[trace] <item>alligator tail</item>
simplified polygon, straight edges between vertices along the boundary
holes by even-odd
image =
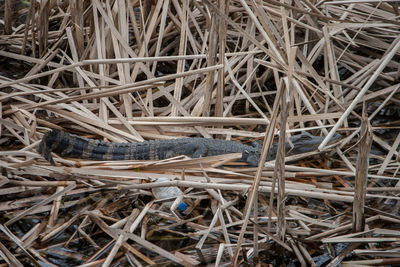
[[[168,143],[164,144],[163,142],[153,141],[130,143],[123,143],[107,142],[94,139],[90,139],[58,130],[53,130],[45,134],[39,146],[39,153],[54,166],[55,164],[53,157],[52,159],[51,151],[61,156],[66,157],[95,160],[155,160],[167,158],[176,155],[173,153],[168,153],[168,151],[172,150],[178,146],[174,143]]]
[[[127,154],[128,150],[135,151],[132,147],[136,148],[135,144],[125,143],[116,143],[106,142],[98,140],[85,138],[80,136],[70,134],[66,132],[58,130],[53,130],[45,134],[39,146],[39,153],[54,166],[55,164],[51,151],[61,156],[95,160],[120,160],[127,159]]]

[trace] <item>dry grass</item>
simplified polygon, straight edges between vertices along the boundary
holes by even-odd
[[[0,66],[0,266],[48,263],[55,265],[107,266],[116,264],[141,266],[170,263],[194,266],[206,263],[220,266],[265,263],[274,265],[296,261],[300,265],[355,266],[399,264],[399,158],[400,10],[397,1],[243,1],[179,0],[156,1],[121,0],[63,1],[6,1],[1,5]],[[326,136],[318,151],[284,158],[279,152],[276,162],[261,162],[259,168],[249,168],[233,161],[241,156],[236,154],[194,159],[181,157],[155,162],[141,161],[98,162],[56,158],[58,166],[51,166],[35,151],[42,136],[49,128],[57,128],[82,135],[117,142],[196,136],[229,139],[243,142],[262,141],[265,155],[272,143],[303,131]],[[185,216],[163,209],[153,196],[151,188],[168,184],[179,186],[185,193],[184,198],[190,207]],[[331,148],[327,144],[337,131],[344,137]],[[168,177],[175,180],[165,183],[150,182],[159,177]],[[373,139],[371,152],[367,149],[369,136]],[[368,118],[362,119],[364,102]],[[353,213],[353,198],[357,199]]]

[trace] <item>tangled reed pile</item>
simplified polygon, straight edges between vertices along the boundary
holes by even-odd
[[[399,172],[400,10],[397,1],[353,0],[332,1],[186,0],[148,1],[134,0],[46,1],[5,1],[1,5],[0,42],[0,266],[46,264],[50,266],[169,265],[263,266],[285,264],[318,266],[383,265],[400,264]],[[53,167],[37,153],[38,144],[48,129],[60,129],[83,136],[117,142],[126,142],[183,137],[200,137],[229,139],[247,143],[261,141],[265,152],[275,142],[303,132],[326,137],[317,151],[285,158],[281,149],[275,162],[261,162],[258,168],[246,166],[235,161],[239,156],[234,154],[194,159],[180,157],[159,161],[121,161],[101,162],[55,157],[57,165]],[[184,191],[184,199],[190,205],[185,215],[167,208],[154,198],[151,188],[161,186],[155,179],[165,177]],[[336,132],[343,137],[331,147],[327,145]]]

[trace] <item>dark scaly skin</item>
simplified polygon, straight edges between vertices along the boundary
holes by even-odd
[[[202,138],[185,138],[165,140],[154,140],[142,142],[130,143],[122,143],[106,142],[93,139],[89,139],[58,130],[53,130],[45,134],[39,146],[39,153],[52,164],[56,165],[50,153],[53,152],[61,156],[76,158],[96,160],[157,160],[164,159],[180,155],[185,155],[194,158],[234,153],[242,153],[241,161],[245,162],[251,166],[258,166],[259,161],[262,148],[261,144],[255,143],[251,146],[245,145],[238,142],[225,140]],[[325,137],[323,136],[319,137],[306,133],[291,137],[293,148],[286,141],[286,154],[289,155],[299,154],[316,150]],[[277,144],[274,144],[267,156],[267,160],[271,160],[275,158],[276,154]],[[340,135],[336,134],[332,141],[339,139]]]
[[[233,153],[242,153],[242,160],[252,166],[257,166],[259,159],[259,149],[236,142],[232,141],[203,138],[183,138],[167,140],[154,140],[142,142],[130,143],[122,143],[106,142],[93,139],[89,139],[58,130],[53,130],[44,135],[39,147],[39,151],[51,164],[55,164],[50,152],[53,152],[61,156],[76,158],[98,160],[157,160],[164,159],[180,155],[185,155],[194,158],[210,156]]]
[[[294,146],[292,148],[288,141],[285,145],[286,149],[286,156],[295,155],[312,151],[317,150],[319,146],[325,138],[325,136],[316,136],[312,135],[307,132],[301,133],[303,134],[292,136],[290,140]],[[275,159],[278,143],[274,143],[267,156],[267,160],[271,160]],[[330,144],[336,140],[340,139],[341,135],[337,133],[332,137],[329,143]]]

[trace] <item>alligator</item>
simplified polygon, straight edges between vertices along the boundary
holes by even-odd
[[[39,153],[54,166],[55,164],[51,152],[66,157],[96,160],[159,160],[173,157],[183,155],[194,158],[234,153],[242,153],[242,157],[240,161],[244,162],[251,166],[258,166],[262,148],[261,143],[253,142],[251,146],[234,141],[205,138],[181,138],[166,140],[155,140],[131,143],[125,143],[107,142],[94,139],[90,139],[58,130],[51,130],[44,135],[39,145]],[[286,151],[287,155],[291,155],[308,152],[316,150],[319,145],[325,137],[320,137],[314,136],[308,133],[299,134],[290,138],[293,148],[287,141],[286,146]],[[272,160],[276,157],[277,144],[274,144],[267,156],[267,160]],[[337,135],[334,139],[338,139]]]

